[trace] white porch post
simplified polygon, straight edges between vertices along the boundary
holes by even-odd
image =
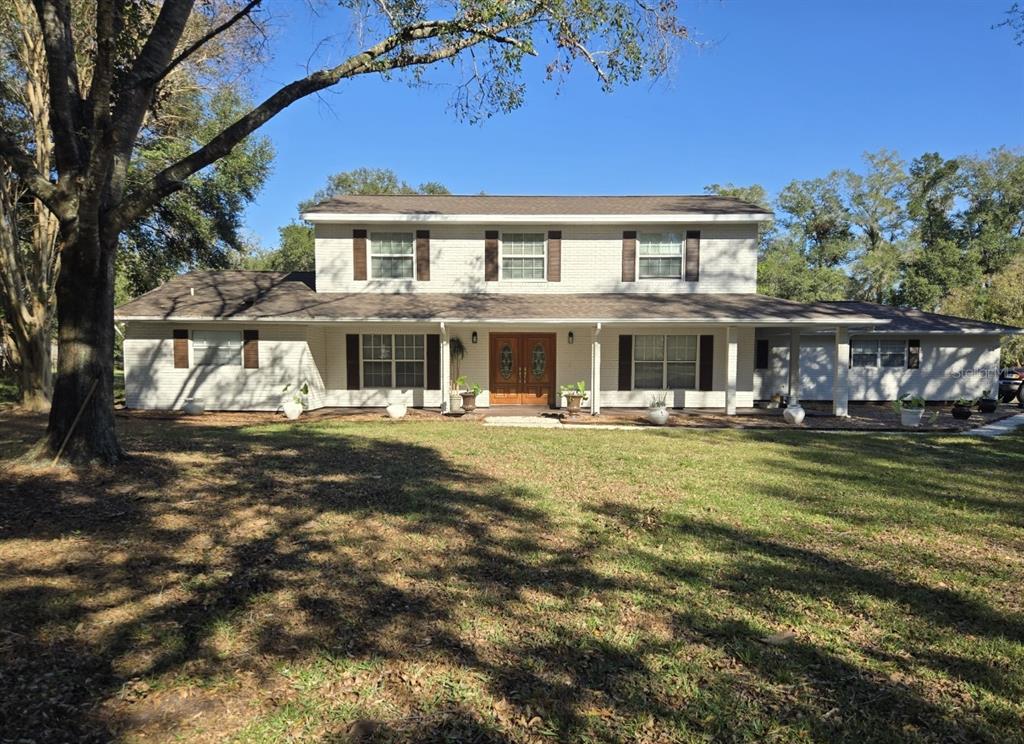
[[[592,415],[599,415],[601,410],[600,401],[601,378],[600,380],[601,364],[601,341],[600,336],[602,327],[600,323],[597,323],[594,328],[592,338],[591,378],[590,393],[591,411]]]
[[[844,417],[848,416],[849,388],[848,380],[849,350],[849,339],[847,327],[840,326],[836,328],[833,391],[833,416]]]
[[[788,393],[791,403],[798,402],[801,394],[800,388],[801,382],[800,371],[799,367],[800,361],[800,329],[793,329],[791,333],[789,356],[789,378]]]
[[[449,407],[450,403],[450,379],[451,373],[450,364],[449,337],[445,322],[440,322],[440,378],[441,398],[440,411],[443,413],[450,413]]]
[[[737,331],[734,326],[728,326],[726,330],[727,357],[726,362],[726,415],[735,415],[737,411],[736,399],[737,381],[737,368],[738,352]]]

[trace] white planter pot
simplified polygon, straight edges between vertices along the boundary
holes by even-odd
[[[449,413],[456,413],[461,410],[462,404],[462,400],[461,396],[457,393],[452,393],[449,397]]]
[[[901,417],[901,425],[910,428],[914,428],[919,427],[924,413],[924,408],[919,408],[913,409],[903,408],[900,413]]]
[[[185,400],[183,407],[184,412],[189,415],[199,415],[205,413],[205,400],[198,398],[191,398]]]
[[[288,401],[283,404],[283,409],[284,413],[288,419],[293,420],[297,419],[303,411],[303,406],[301,403],[293,401]]]
[[[806,414],[804,409],[797,402],[788,406],[783,411],[783,417],[786,422],[791,425],[798,425],[802,423]]]
[[[670,414],[667,407],[652,407],[647,410],[645,417],[651,423],[657,426],[663,426],[668,422]]]
[[[396,403],[390,404],[385,409],[388,416],[392,419],[399,419],[405,416],[407,411],[407,407],[405,404]]]

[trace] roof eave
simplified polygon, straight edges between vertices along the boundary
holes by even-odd
[[[302,219],[314,223],[347,223],[358,224],[403,222],[416,223],[475,224],[651,224],[711,222],[730,223],[761,223],[773,221],[774,217],[772,213],[667,213],[621,214],[451,214],[425,213],[350,213],[312,211],[302,213]]]

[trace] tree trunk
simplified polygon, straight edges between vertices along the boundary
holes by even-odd
[[[98,226],[91,229],[81,224],[64,246],[61,254],[62,268],[56,285],[58,333],[58,366],[46,440],[51,455],[55,455],[67,439],[62,458],[75,463],[98,461],[112,465],[124,456],[116,435],[113,411],[114,281],[114,259],[117,236],[102,236]]]
[[[49,323],[45,321],[27,337],[21,339],[19,334],[11,334],[18,347],[17,353],[19,358],[18,377],[21,408],[31,411],[44,412],[50,409],[53,386],[53,376],[51,358],[51,342],[49,332]]]

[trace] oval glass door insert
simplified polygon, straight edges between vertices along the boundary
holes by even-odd
[[[502,347],[500,351],[499,362],[499,372],[502,379],[506,380],[511,379],[513,367],[513,353],[510,345],[506,343]]]
[[[538,342],[534,347],[532,353],[532,370],[534,378],[539,378],[543,377],[546,365],[546,357],[544,345]]]

